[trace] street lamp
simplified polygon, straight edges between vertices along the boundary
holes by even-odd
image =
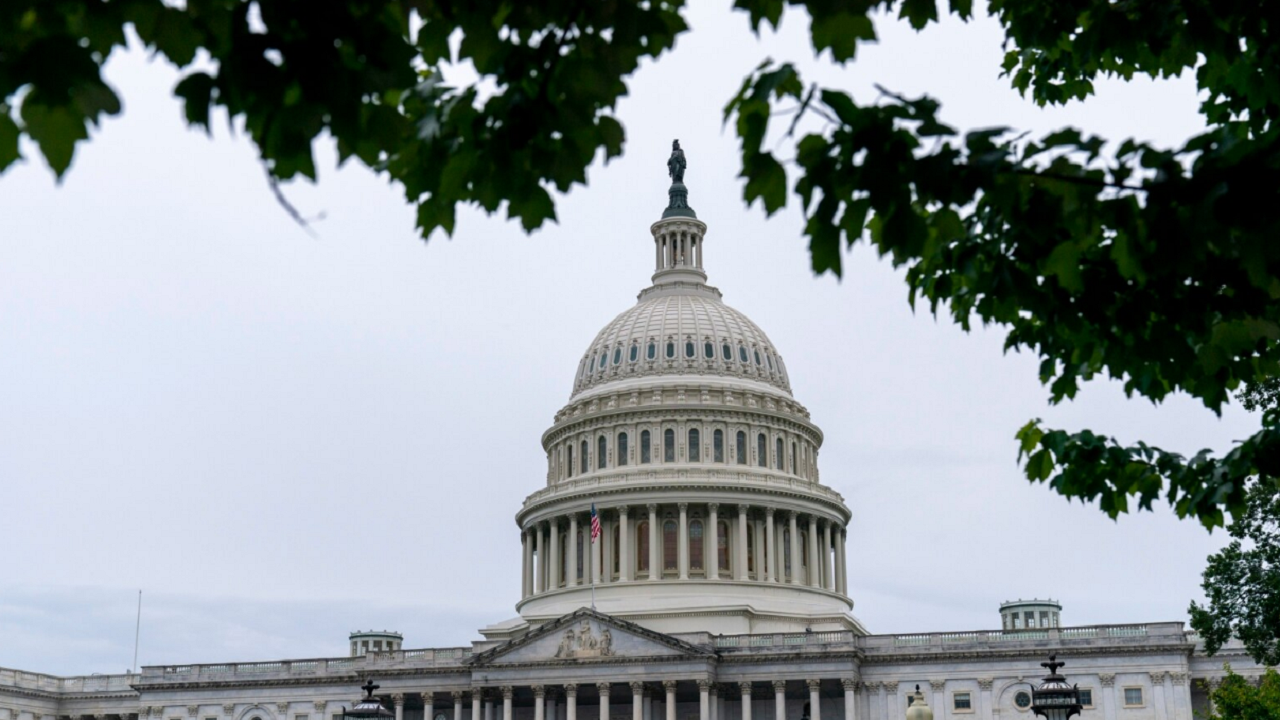
[[[1070,685],[1057,670],[1066,664],[1056,660],[1056,655],[1050,655],[1049,661],[1041,665],[1049,670],[1049,674],[1038,688],[1033,688],[1031,710],[1037,715],[1049,720],[1066,720],[1081,713],[1080,693],[1077,686]]]
[[[340,717],[344,720],[387,720],[395,717],[393,713],[387,710],[373,694],[381,685],[373,683],[372,679],[368,679],[361,689],[366,690],[367,696],[359,701],[350,710],[344,709]]]

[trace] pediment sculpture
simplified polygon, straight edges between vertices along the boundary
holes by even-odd
[[[603,627],[599,636],[595,634],[589,621],[584,620],[576,632],[572,627],[564,631],[554,657],[562,659],[573,659],[603,657],[613,656],[612,637],[610,631],[607,627]]]

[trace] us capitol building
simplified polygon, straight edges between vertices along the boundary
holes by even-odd
[[[902,720],[910,700],[926,701],[938,720],[1030,720],[1030,692],[1043,657],[1055,651],[1069,662],[1065,674],[1081,688],[1084,720],[1189,720],[1207,708],[1206,692],[1223,674],[1223,661],[1245,676],[1261,674],[1237,642],[1210,659],[1182,622],[1063,627],[1060,604],[1047,599],[1004,603],[996,630],[890,635],[872,635],[853,615],[846,564],[846,530],[852,514],[840,494],[822,484],[817,459],[824,435],[791,392],[787,363],[766,334],[707,282],[705,246],[708,227],[688,204],[684,155],[676,142],[671,159],[669,205],[650,229],[654,245],[652,283],[588,345],[574,374],[572,393],[541,438],[547,459],[545,485],[528,496],[515,516],[521,530],[522,588],[517,617],[479,630],[482,638],[465,647],[405,649],[398,633],[353,632],[345,657],[144,667],[137,674],[64,677],[0,668],[0,720],[333,720],[358,699],[360,682],[374,677],[397,720]],[[598,510],[600,537],[592,543],[592,504]]]

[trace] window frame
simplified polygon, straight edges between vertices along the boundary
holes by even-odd
[[[1121,698],[1124,708],[1141,708],[1146,707],[1145,698],[1145,689],[1142,685],[1132,686],[1122,686]],[[1135,704],[1129,702],[1128,693],[1131,690],[1136,690],[1139,694],[1139,702]]]
[[[1094,688],[1090,686],[1091,687],[1078,688],[1082,694],[1081,695],[1081,704],[1083,708],[1091,709],[1095,707],[1094,700]],[[1089,693],[1089,702],[1087,703],[1083,702],[1085,692]]]
[[[643,429],[640,434],[640,464],[652,464],[652,446],[651,431],[648,429]]]
[[[689,463],[701,462],[701,434],[699,428],[694,427],[687,429],[687,457]]]
[[[969,690],[956,690],[951,693],[952,698],[951,707],[952,713],[959,714],[973,714],[975,711],[973,705],[973,693]],[[956,704],[959,700],[960,696],[964,696],[965,701],[969,706],[966,708],[961,708]]]
[[[620,467],[628,465],[629,443],[628,433],[625,431],[620,431],[616,434],[615,441],[615,445],[617,452],[617,456],[615,465]]]

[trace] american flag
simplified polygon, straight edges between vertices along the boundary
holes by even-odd
[[[591,541],[594,543],[601,533],[601,525],[594,503],[592,503],[591,510]]]

